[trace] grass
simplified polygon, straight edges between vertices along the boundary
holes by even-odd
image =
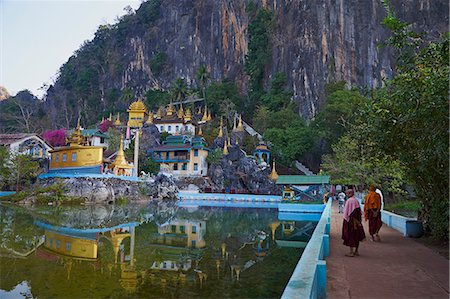
[[[384,208],[384,209],[397,214],[407,217],[417,217],[419,209],[420,209],[420,202],[416,200],[412,201],[403,201],[396,203],[386,204]]]

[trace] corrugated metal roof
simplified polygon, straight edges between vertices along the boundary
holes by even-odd
[[[316,175],[312,176],[300,175],[280,175],[277,181],[276,180],[276,184],[283,185],[304,185],[325,184],[329,184],[330,180],[330,176],[323,176]]]

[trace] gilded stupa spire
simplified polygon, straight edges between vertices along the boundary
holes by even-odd
[[[228,155],[229,153],[227,145],[227,140],[224,140],[223,155]]]
[[[110,121],[112,121],[112,113],[110,113],[108,119]]]
[[[207,105],[206,107],[205,105],[204,115],[203,113],[202,121],[207,122],[205,121],[209,121],[208,120]]]
[[[162,109],[160,106],[158,109],[156,118],[159,119],[163,118],[162,117]]]
[[[228,137],[228,145],[230,148],[231,144],[231,139],[232,138]]]
[[[180,107],[177,114],[178,118],[183,119],[184,117],[184,110],[182,104],[180,104]]]
[[[236,116],[234,116],[233,121],[233,127],[232,131],[235,132],[237,131],[237,127]]]
[[[117,126],[123,125],[122,124],[120,120],[120,113],[117,113],[117,117],[114,124]]]
[[[116,158],[112,164],[111,165],[111,166],[113,169],[117,167],[118,168],[130,168],[130,166],[127,162],[125,156],[125,154],[123,148],[123,135],[121,135],[120,143],[119,145],[119,149]]]
[[[223,121],[222,116],[220,120],[220,124],[218,136],[220,138],[224,137],[223,136],[223,128],[222,130],[223,125]]]
[[[275,161],[273,161],[272,171],[270,175],[269,174],[269,179],[273,181],[276,181],[278,179],[279,175],[277,174],[276,169]]]
[[[149,111],[148,118],[146,122],[148,124],[153,124],[154,116],[153,111]]]
[[[187,108],[186,112],[184,116],[184,121],[187,122],[191,121],[192,120],[192,116],[190,108]]]
[[[174,112],[174,108],[172,104],[173,103],[170,103],[167,109],[167,116],[172,116]]]
[[[67,140],[67,141],[70,145],[71,146],[79,145],[83,145],[84,141],[84,137],[83,137],[81,132],[80,117],[79,117],[77,122],[77,126],[76,128]]]
[[[239,119],[239,123],[237,129],[238,132],[243,132],[244,130],[242,119],[242,117],[240,114]]]
[[[203,135],[202,128],[200,125],[199,128],[198,135],[201,136]]]
[[[212,120],[211,111],[208,111],[207,121],[211,121]]]

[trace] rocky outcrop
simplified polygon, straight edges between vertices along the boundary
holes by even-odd
[[[112,106],[119,111],[125,111],[129,103],[124,103],[120,97],[113,96],[117,91],[130,90],[138,96],[152,88],[168,89],[176,78],[185,78],[189,85],[196,86],[195,75],[201,64],[205,65],[213,81],[228,78],[235,81],[244,92],[249,82],[244,70],[245,57],[248,52],[248,30],[251,20],[247,12],[248,0],[219,0],[215,1],[167,0],[163,1],[152,0],[143,3],[136,13],[123,17],[121,22],[114,26],[104,26],[98,31],[92,44],[87,44],[74,55],[61,70],[61,76],[48,90],[46,103],[52,116],[53,123],[65,123],[65,119],[72,117],[68,126],[74,126],[76,122],[79,107],[72,107],[70,103],[80,101],[72,86],[73,74],[94,76],[90,82],[91,98],[100,100],[92,108],[92,117],[98,117]],[[272,76],[279,71],[287,75],[289,89],[293,91],[299,114],[306,118],[311,118],[316,114],[324,100],[324,87],[327,82],[344,80],[350,85],[369,89],[380,86],[384,78],[391,78],[395,69],[393,53],[389,48],[378,47],[390,33],[380,25],[386,13],[381,1],[340,0],[288,1],[265,0],[252,2],[273,11],[274,23],[270,37],[271,61],[266,67],[264,79],[267,86]],[[390,0],[393,9],[401,20],[411,23],[416,31],[427,33],[427,38],[436,39],[440,33],[448,31],[448,19],[449,3],[443,0]],[[102,51],[90,57],[89,52]]]
[[[84,178],[80,177],[76,178],[56,178],[40,179],[37,184],[41,187],[48,187],[57,184],[61,184],[65,196],[82,199],[87,203],[113,203],[119,200],[125,199],[131,201],[136,201],[156,199],[162,199],[166,200],[175,199],[178,188],[172,178],[161,174],[153,178],[148,178],[143,181],[131,181],[114,178]]]
[[[211,189],[218,192],[225,190],[229,191],[234,190],[237,192],[241,192],[245,191],[250,193],[261,194],[280,194],[280,188],[272,181],[268,179],[271,172],[270,167],[264,166],[266,167],[259,166],[254,158],[247,156],[243,150],[237,145],[228,147],[229,153],[221,159],[220,163],[209,166],[208,173],[210,180]],[[217,138],[215,142],[216,144],[221,142]]]

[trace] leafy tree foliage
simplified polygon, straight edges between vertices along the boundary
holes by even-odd
[[[33,179],[38,175],[39,171],[39,166],[38,162],[32,160],[32,157],[29,155],[23,155],[17,154],[19,155],[14,155],[10,158],[10,162],[8,163],[9,173],[9,180],[10,184],[16,186],[16,191],[20,191],[24,187],[30,184]]]
[[[155,75],[160,75],[166,66],[167,64],[167,54],[164,52],[159,51],[151,58],[149,64],[152,70]]]
[[[229,79],[225,79],[220,82],[214,82],[209,85],[206,92],[207,96],[207,103],[208,107],[212,110],[213,114],[217,114],[220,112],[220,108],[223,102],[228,101],[232,102],[238,111],[243,111],[243,102],[242,98],[239,94],[239,91],[235,83],[228,80]]]
[[[103,132],[107,132],[110,128],[114,126],[112,121],[111,121],[107,119],[105,120],[104,121],[100,123],[99,128],[100,132],[105,133]]]
[[[271,87],[268,93],[265,94],[262,98],[262,103],[270,109],[275,111],[275,110],[287,108],[291,100],[292,96],[292,92],[285,90],[285,87],[287,82],[286,75],[282,73],[276,73],[271,83]]]
[[[172,95],[172,99],[178,101],[182,101],[185,97],[188,91],[188,88],[186,83],[184,79],[182,78],[177,78],[172,84],[171,91]]]
[[[147,92],[145,96],[145,104],[148,109],[152,111],[156,111],[159,107],[167,105],[170,101],[171,99],[171,95],[169,92],[161,90],[153,89],[152,89],[148,91]]]
[[[203,98],[206,100],[206,86],[208,82],[209,78],[209,74],[205,65],[203,63],[198,70],[196,76],[197,81],[200,88],[201,89]]]

